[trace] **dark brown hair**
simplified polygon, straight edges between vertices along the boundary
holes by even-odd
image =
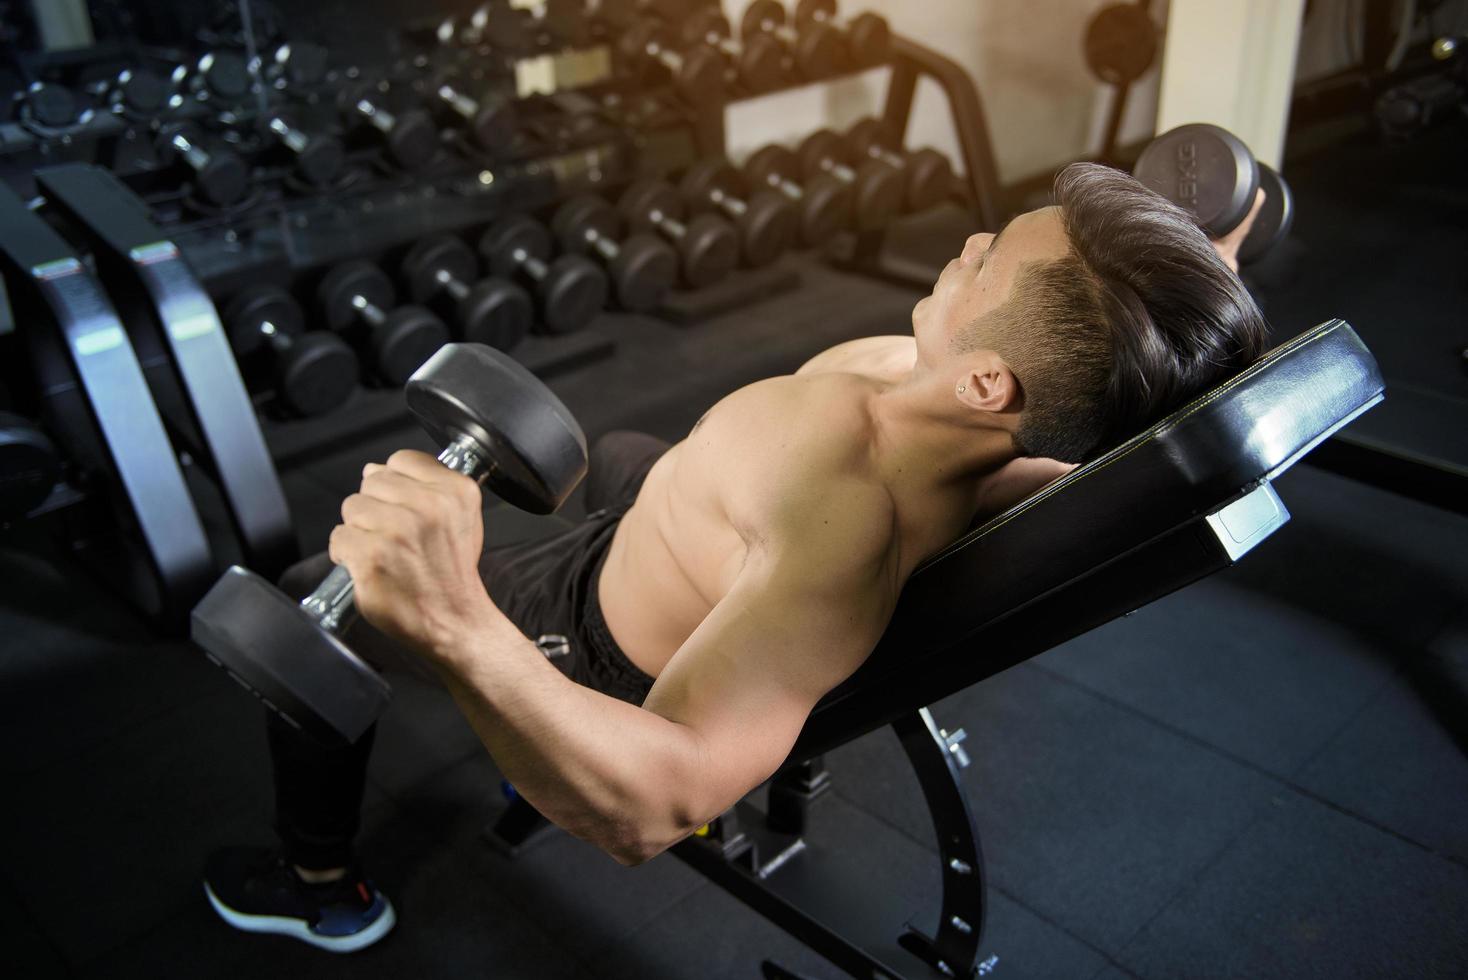
[[[1122,172],[1096,164],[1072,164],[1057,175],[1053,191],[1071,247],[1063,259],[1024,266],[1007,302],[981,320],[964,346],[989,346],[1003,356],[1023,389],[1024,402],[1015,438],[1023,454],[1080,463],[1131,437],[1176,408],[1243,369],[1264,353],[1268,330],[1265,319],[1239,278],[1229,269],[1191,215]]]

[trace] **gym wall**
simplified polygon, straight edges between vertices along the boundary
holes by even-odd
[[[894,29],[955,59],[973,74],[985,99],[1001,180],[1008,184],[1053,171],[1060,164],[1094,153],[1101,143],[1113,92],[1086,69],[1081,46],[1088,18],[1113,0],[842,0],[843,11],[872,10],[889,18]],[[730,149],[736,157],[770,141],[794,139],[822,124],[844,125],[880,109],[884,86],[881,70],[859,78],[740,104],[730,111]],[[1360,63],[1363,0],[1310,0],[1302,26],[1295,75],[1296,84],[1323,78]],[[932,145],[952,155],[957,148],[941,97],[925,81],[920,87],[909,133],[909,145]],[[1122,145],[1144,141],[1155,133],[1160,73],[1156,66],[1132,88],[1119,139]],[[1434,15],[1439,32],[1455,24],[1468,25],[1468,0],[1447,0]],[[1169,2],[1154,0],[1151,13],[1165,32]],[[726,0],[725,8],[735,23],[748,0]],[[1412,34],[1413,42],[1428,39],[1425,27]]]

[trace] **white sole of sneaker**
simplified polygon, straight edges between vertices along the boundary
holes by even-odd
[[[237,929],[248,932],[274,934],[291,937],[328,951],[339,953],[353,952],[374,944],[389,932],[395,926],[395,910],[384,895],[385,910],[370,926],[349,936],[323,936],[312,931],[309,926],[300,920],[283,917],[245,914],[232,909],[219,900],[206,882],[205,887],[206,897],[217,914],[227,923]]]

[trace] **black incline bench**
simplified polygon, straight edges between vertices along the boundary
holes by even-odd
[[[1318,444],[1383,399],[1383,378],[1371,354],[1347,322],[1332,319],[1274,349],[1254,365],[1144,432],[966,534],[913,572],[883,639],[859,671],[819,702],[783,767],[771,780],[765,812],[744,801],[672,849],[681,859],[853,977],[973,977],[988,971],[976,962],[985,920],[984,876],[978,834],[960,778],[963,732],[940,729],[925,706],[1230,565],[1287,522],[1289,514],[1270,483]],[[809,868],[801,868],[807,807],[830,785],[821,754],[886,725],[892,725],[916,773],[935,826],[942,874],[941,912],[931,932],[903,926],[912,912],[897,909],[886,934],[874,935],[873,918],[887,919],[889,895],[860,868],[850,868],[839,881],[813,882]],[[515,850],[542,821],[518,797],[491,830],[492,839]],[[797,976],[766,960],[766,979]]]

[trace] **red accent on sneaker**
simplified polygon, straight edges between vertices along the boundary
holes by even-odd
[[[357,889],[364,903],[371,904],[371,896],[366,887],[365,883],[361,881],[357,881]]]

